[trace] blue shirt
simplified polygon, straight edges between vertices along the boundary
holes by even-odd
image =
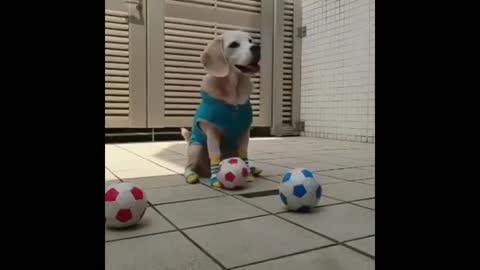
[[[205,92],[201,90],[201,102],[196,112],[193,120],[192,131],[190,140],[190,144],[199,144],[207,147],[206,134],[199,128],[198,123],[199,120],[209,123],[220,130],[222,134],[221,145],[221,149],[224,151],[234,151],[238,146],[239,139],[248,131],[251,126],[253,119],[252,107],[249,100],[243,104],[236,105],[232,105],[220,100],[214,98],[210,96]]]

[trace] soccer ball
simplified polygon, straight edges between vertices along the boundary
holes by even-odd
[[[131,226],[137,224],[142,218],[146,210],[147,204],[147,199],[145,194],[140,187],[131,183],[125,183],[114,184],[105,188],[105,223],[107,227],[116,228],[122,228]]]
[[[234,189],[244,187],[246,184],[248,175],[249,177],[249,169],[245,162],[242,159],[234,157],[235,158],[224,159],[220,164],[219,171],[217,177],[222,186],[227,189]]]
[[[322,188],[319,182],[315,178],[314,174],[309,170],[302,168],[297,168],[286,173],[282,179],[279,190],[280,199],[285,207],[290,210],[304,212],[310,211],[313,207],[317,205],[322,193]]]

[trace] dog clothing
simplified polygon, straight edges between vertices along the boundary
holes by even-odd
[[[190,141],[191,144],[199,144],[205,146],[207,146],[206,134],[198,127],[199,121],[203,121],[212,125],[219,129],[222,133],[221,148],[224,151],[231,152],[236,150],[238,142],[243,135],[248,131],[252,124],[253,118],[252,106],[249,100],[243,104],[236,105],[232,105],[220,100],[214,98],[210,96],[205,92],[201,90],[201,102],[194,116]]]

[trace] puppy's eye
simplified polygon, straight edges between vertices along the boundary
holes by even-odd
[[[233,43],[229,43],[231,44],[227,47],[231,48],[235,48],[239,47],[239,43],[235,42],[231,42]]]
[[[252,43],[252,39],[249,39],[249,43]]]

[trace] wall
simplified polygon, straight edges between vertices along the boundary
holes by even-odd
[[[313,137],[373,143],[375,142],[375,24],[375,0],[303,0],[303,25],[307,27],[307,36],[302,39],[302,72],[301,95],[301,118],[305,123],[305,132],[301,135]]]

